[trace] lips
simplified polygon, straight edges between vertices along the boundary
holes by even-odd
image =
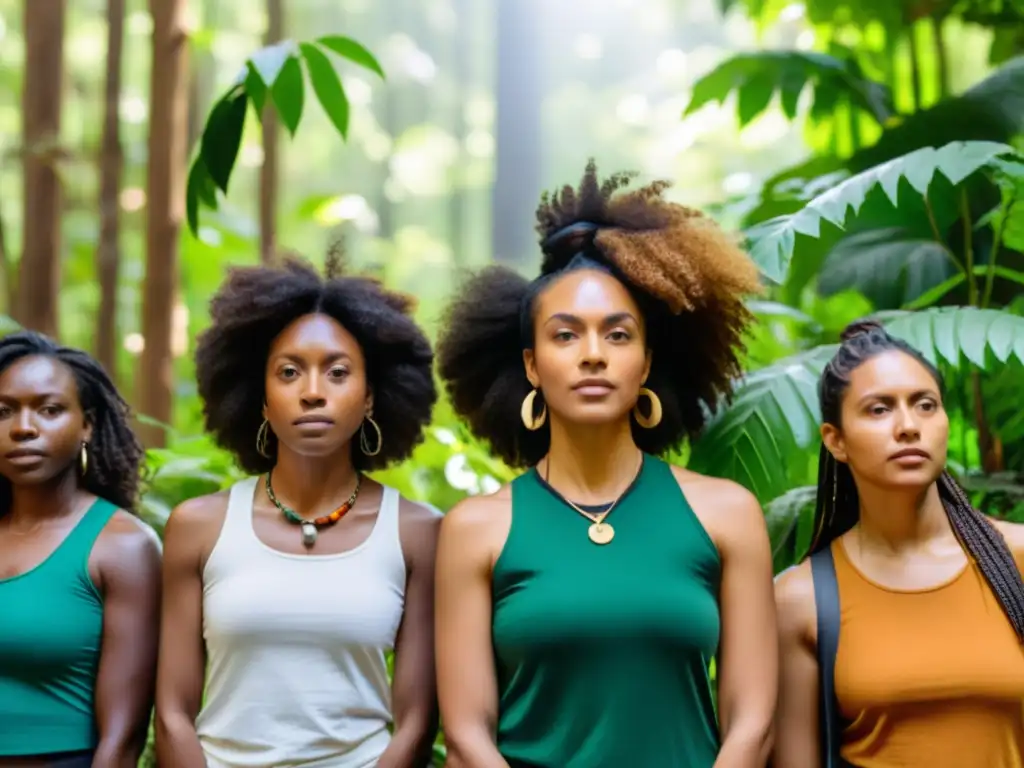
[[[596,396],[605,395],[612,391],[615,387],[609,381],[602,379],[593,378],[582,380],[573,385],[572,389],[584,396]]]
[[[37,449],[16,449],[7,453],[5,457],[8,463],[14,466],[19,467],[33,466],[38,464],[44,460],[46,456],[44,452]]]
[[[332,426],[334,424],[334,420],[326,416],[321,416],[307,415],[293,421],[293,425],[298,426],[314,426],[323,428]]]
[[[922,449],[914,448],[909,448],[898,451],[888,458],[893,461],[900,461],[908,463],[925,461],[931,458],[930,454]]]

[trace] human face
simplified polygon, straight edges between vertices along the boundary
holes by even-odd
[[[596,270],[577,270],[557,279],[538,296],[534,310],[534,349],[523,352],[526,371],[531,384],[542,391],[544,401],[553,417],[572,423],[601,424],[626,419],[651,368],[640,311],[624,286],[609,274]]]
[[[372,406],[372,397],[368,390],[364,355],[356,339],[333,318],[322,314],[310,314],[297,319],[284,329],[272,343],[267,363],[265,380],[266,402],[264,414],[281,445],[297,454],[312,457],[331,456],[346,448]]]
[[[865,482],[880,488],[925,488],[937,479],[945,467],[948,447],[949,422],[934,377],[922,364],[902,351],[894,350],[877,355],[854,370],[841,405],[842,426],[822,425],[822,439],[838,461],[847,463],[858,485]]]
[[[71,371],[62,362],[49,357],[32,356],[19,359],[0,374],[0,473],[15,485],[33,485],[46,483],[71,468],[77,468],[82,446],[91,439],[91,431],[80,403],[78,389]]]

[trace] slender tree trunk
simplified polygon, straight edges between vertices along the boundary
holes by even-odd
[[[22,101],[22,137],[24,162],[23,253],[19,272],[18,301],[15,317],[22,325],[55,336],[59,332],[58,301],[60,281],[60,229],[61,187],[56,165],[58,159],[63,85],[63,43],[66,5],[64,0],[33,0],[23,4],[24,36],[26,54]]]
[[[153,23],[153,37],[148,151],[146,273],[143,295],[142,327],[145,344],[141,357],[137,379],[139,383],[138,408],[142,414],[165,424],[170,423],[172,415],[173,376],[172,337],[173,309],[178,287],[179,236],[184,210],[184,190],[187,165],[188,110],[186,0],[149,0]],[[165,433],[160,428],[141,424],[140,435],[147,446],[157,447],[165,445]]]
[[[108,26],[107,67],[105,87],[105,105],[100,168],[100,230],[97,254],[100,289],[100,301],[96,339],[96,351],[98,359],[111,376],[116,377],[117,351],[118,280],[120,256],[119,247],[119,199],[123,158],[120,138],[119,105],[121,86],[121,69],[125,12],[125,0],[108,0]]]
[[[269,99],[262,116],[262,139],[264,156],[260,176],[260,251],[262,264],[271,264],[274,260],[277,246],[276,237],[277,228],[276,224],[279,183],[278,179],[279,167],[279,124],[276,112]],[[266,37],[266,44],[272,44],[280,41],[284,34],[284,15],[281,0],[267,0],[268,26]]]

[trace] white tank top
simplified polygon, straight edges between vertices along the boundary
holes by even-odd
[[[208,656],[207,690],[196,728],[209,768],[361,768],[374,766],[390,742],[391,696],[385,653],[393,648],[404,609],[406,570],[399,535],[399,493],[385,486],[377,519],[367,540],[352,550],[334,555],[297,555],[275,551],[257,538],[252,524],[253,502],[258,478],[252,476],[231,488],[225,522],[203,572],[203,633]]]

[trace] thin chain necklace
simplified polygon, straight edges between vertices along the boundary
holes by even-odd
[[[643,467],[643,455],[641,451],[639,466],[632,480],[620,494],[617,498],[613,500],[603,512],[598,513],[590,512],[573,502],[557,491],[558,496],[569,506],[591,522],[587,532],[591,541],[598,545],[605,545],[611,542],[615,535],[615,531],[611,524],[604,522],[621,500],[633,486]],[[545,482],[553,490],[548,481],[550,469],[550,456],[545,467]]]
[[[350,497],[342,504],[329,514],[311,519],[304,518],[292,509],[281,503],[277,498],[273,490],[271,481],[272,469],[266,474],[265,487],[269,499],[279,510],[288,522],[301,526],[302,543],[308,550],[314,546],[318,538],[319,528],[334,525],[352,508],[360,492],[362,474],[357,474],[355,487]]]

